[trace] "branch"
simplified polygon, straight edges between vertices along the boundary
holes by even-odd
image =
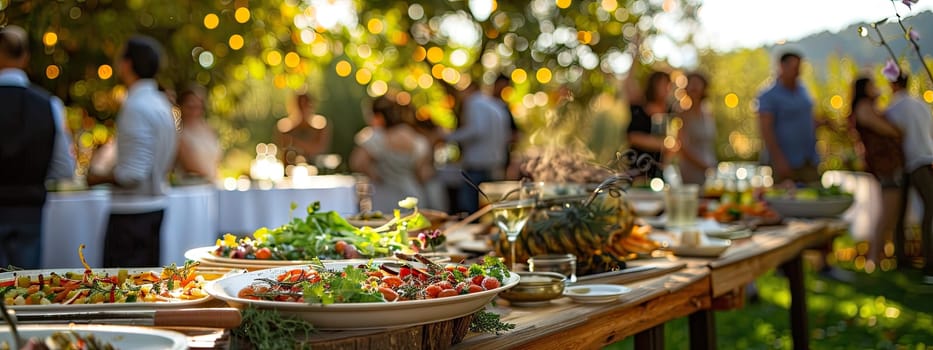
[[[902,18],[897,11],[896,5],[895,7],[895,13],[897,17],[897,21],[900,27],[905,35],[905,39],[910,43],[919,59],[921,65],[925,70],[931,82],[933,82],[933,73],[927,65],[922,54],[920,50],[919,45],[910,34],[910,32],[904,24]],[[892,0],[892,6],[894,6],[894,0]],[[880,31],[878,31],[878,32],[880,36]]]

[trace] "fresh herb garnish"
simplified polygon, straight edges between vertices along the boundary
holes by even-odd
[[[233,329],[232,333],[237,337],[245,339],[258,350],[279,349],[310,348],[308,344],[296,340],[299,336],[306,338],[315,331],[313,325],[299,318],[283,316],[275,310],[261,310],[253,308],[245,308],[242,313],[242,321],[240,327]]]
[[[331,304],[340,303],[382,302],[384,299],[377,286],[369,281],[370,277],[366,274],[366,270],[349,265],[341,272],[330,271],[323,268],[316,268],[320,274],[321,280],[314,283],[306,284],[303,293],[305,301],[309,303]],[[320,264],[319,260],[315,263]]]
[[[483,310],[481,310],[473,315],[470,326],[470,331],[480,333],[494,333],[498,335],[502,332],[514,329],[516,324],[506,323],[501,321],[500,315]]]
[[[508,269],[502,261],[495,257],[490,256],[486,256],[484,259],[482,268],[486,271],[486,275],[493,277],[504,283],[510,274]]]

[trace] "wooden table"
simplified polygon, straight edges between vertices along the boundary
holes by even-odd
[[[632,335],[636,336],[636,348],[656,348],[663,343],[663,323],[669,320],[685,316],[710,307],[708,270],[703,267],[687,268],[682,264],[665,261],[653,261],[663,269],[681,268],[663,275],[625,284],[632,288],[632,292],[622,295],[617,303],[605,304],[577,304],[566,298],[555,300],[545,307],[506,307],[503,321],[516,324],[516,329],[502,335],[484,334],[471,334],[453,348],[472,349],[504,349],[508,348],[531,349],[594,349],[613,343]]]
[[[774,227],[761,229],[748,239],[739,240],[719,258],[710,260],[698,259],[683,259],[690,266],[705,265],[710,271],[710,295],[713,307],[707,310],[700,311],[690,316],[691,349],[716,349],[714,311],[738,308],[743,305],[745,286],[771,269],[781,268],[788,280],[791,293],[790,324],[795,349],[807,349],[809,336],[802,256],[803,251],[810,248],[819,248],[829,243],[849,226],[842,220],[794,221],[785,226]]]
[[[691,344],[692,349],[716,349],[714,311],[741,307],[745,286],[772,268],[783,267],[790,282],[792,293],[791,318],[795,348],[807,349],[806,305],[801,256],[804,250],[828,242],[846,228],[845,223],[836,219],[805,222],[794,222],[787,225],[761,229],[748,239],[739,240],[719,258],[711,259],[670,257],[636,261],[631,265],[650,264],[659,267],[652,272],[597,281],[603,283],[624,284],[632,288],[632,292],[622,295],[617,303],[603,304],[577,304],[566,298],[558,299],[543,307],[512,307],[500,299],[494,311],[503,314],[503,320],[516,325],[515,329],[499,335],[469,333],[462,342],[452,346],[456,349],[597,349],[634,335],[636,349],[662,349],[664,341],[663,326],[668,320],[689,316]],[[454,322],[446,322],[442,327],[423,326],[369,331],[325,332],[317,333],[308,340],[315,349],[362,349],[390,347],[399,348],[446,348],[452,328],[460,326]]]

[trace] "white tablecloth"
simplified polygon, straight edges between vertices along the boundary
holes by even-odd
[[[78,247],[82,244],[86,245],[84,252],[87,262],[93,267],[98,267],[102,265],[103,248],[104,236],[109,215],[110,197],[109,192],[105,190],[94,190],[74,192],[49,192],[43,212],[42,261],[42,268],[70,268],[82,266],[78,254]]]
[[[169,196],[169,204],[164,215],[161,232],[160,262],[163,266],[172,263],[182,264],[185,260],[184,252],[192,248],[213,245],[218,237],[218,207],[217,196],[218,190],[212,185],[203,185],[199,186],[174,187]]]
[[[309,188],[296,188],[286,189],[278,188],[265,190],[259,189],[250,189],[245,191],[231,190],[220,190],[218,195],[219,209],[219,229],[220,233],[249,234],[261,227],[267,227],[271,228],[281,226],[290,220],[290,205],[294,202],[298,206],[295,211],[295,216],[303,216],[308,205],[316,201],[320,202],[322,211],[336,211],[343,215],[355,214],[358,210],[358,202],[356,190],[356,180],[351,176],[314,176],[310,182]]]
[[[42,263],[42,268],[73,268],[82,266],[76,250],[80,244],[86,244],[85,256],[89,266],[100,267],[103,263],[103,249],[110,204],[110,193],[105,190],[87,191],[50,193],[44,208]],[[161,232],[161,248],[160,265],[184,262],[183,254],[188,249],[213,244],[217,236],[217,192],[212,185],[174,187],[169,194],[169,204],[164,214]]]

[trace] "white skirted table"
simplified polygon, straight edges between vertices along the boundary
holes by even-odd
[[[300,188],[285,188],[234,190],[220,190],[218,195],[219,209],[219,233],[249,234],[261,227],[278,227],[290,221],[290,203],[298,204],[294,215],[303,216],[308,205],[316,201],[320,202],[322,211],[336,211],[343,215],[358,213],[358,203],[355,178],[351,176],[314,176]]]
[[[110,192],[102,188],[88,191],[62,192],[52,192],[48,196],[43,215],[42,268],[72,268],[82,266],[76,249],[82,244],[87,245],[84,251],[87,263],[93,267],[102,267],[104,241],[110,207]],[[169,194],[169,204],[165,212],[161,231],[160,264],[184,263],[184,252],[189,249],[213,244],[218,235],[217,226],[218,213],[217,192],[213,185],[173,187]]]
[[[84,253],[88,263],[100,267],[102,263],[104,237],[108,220],[110,205],[110,193],[106,190],[92,190],[88,191],[64,192],[49,192],[43,212],[42,241],[42,268],[69,268],[82,266],[77,251],[78,247],[82,244],[87,245]]]

